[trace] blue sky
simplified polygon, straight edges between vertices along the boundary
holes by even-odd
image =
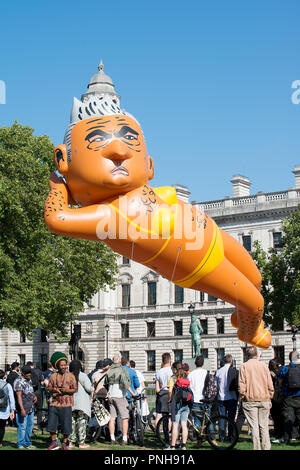
[[[117,91],[121,96],[121,105],[140,121],[145,135],[148,151],[155,161],[155,175],[153,187],[181,183],[191,190],[191,200],[203,201],[219,199],[232,194],[230,179],[237,173],[247,176],[252,183],[251,193],[283,190],[294,186],[294,176],[291,172],[300,161],[299,142],[300,118],[300,106],[292,103],[292,82],[300,79],[299,55],[300,33],[300,5],[298,1],[232,1],[172,0],[144,2],[134,0],[107,2],[102,0],[86,2],[65,0],[48,2],[15,0],[1,4],[0,19],[0,79],[6,83],[6,104],[0,104],[0,126],[9,126],[16,120],[22,124],[34,127],[36,135],[49,135],[55,145],[62,143],[64,132],[69,120],[73,96],[80,98],[102,58],[106,72],[113,80]]]

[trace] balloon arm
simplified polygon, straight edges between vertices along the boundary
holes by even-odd
[[[72,208],[68,205],[74,203],[69,193],[67,186],[62,178],[53,173],[50,178],[50,192],[45,203],[44,214],[44,218],[46,225],[51,232],[67,236],[71,236],[77,238],[83,238],[91,240],[99,240],[99,232],[97,236],[99,221],[103,227],[105,220],[110,220],[111,214],[111,210],[109,206],[105,204],[96,204],[81,208]]]

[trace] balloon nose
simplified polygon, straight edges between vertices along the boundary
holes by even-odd
[[[119,140],[115,139],[106,146],[102,151],[102,156],[105,158],[113,160],[120,161],[125,160],[131,158],[131,155],[130,150],[126,145],[119,141]]]

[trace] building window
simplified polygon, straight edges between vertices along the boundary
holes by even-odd
[[[208,348],[201,348],[200,350],[200,354],[205,358],[203,359],[208,359]]]
[[[155,371],[156,369],[156,362],[155,351],[147,351],[147,371]]]
[[[131,288],[130,284],[122,284],[122,307],[129,307],[130,305],[130,292]]]
[[[251,240],[251,236],[249,235],[243,235],[242,238],[243,245],[245,249],[249,252],[251,252],[252,248]]]
[[[124,265],[130,265],[130,259],[126,258],[128,257],[123,256],[122,263]]]
[[[217,334],[224,334],[224,318],[218,318],[216,319],[217,325]]]
[[[40,357],[40,362],[42,371],[43,371],[47,370],[48,366],[48,355],[46,354],[41,354]]]
[[[40,332],[40,342],[45,343],[43,342],[47,342],[47,331],[43,329],[41,329]]]
[[[152,282],[148,282],[148,304],[149,306],[154,305],[156,305],[157,299],[156,290],[157,292],[156,286],[156,282],[150,281]]]
[[[176,285],[175,286],[175,304],[182,304],[184,301],[184,288],[180,286]]]
[[[181,320],[179,321],[174,321],[174,336],[182,336],[183,332],[183,324]]]
[[[208,295],[208,302],[216,302],[218,298],[214,296],[210,295]]]
[[[204,292],[200,291],[200,302],[204,302],[205,296]]]
[[[201,320],[200,318],[200,324],[203,330],[203,333],[201,333],[207,335],[208,333],[208,321],[207,319],[203,319]]]
[[[175,362],[179,361],[182,362],[183,360],[183,350],[174,350],[174,360]]]
[[[126,357],[128,361],[129,359],[129,351],[120,351],[120,353],[122,357]]]
[[[26,342],[26,338],[25,334],[20,332],[20,343],[25,343]]]
[[[19,354],[19,362],[21,367],[25,365],[26,357],[26,355],[24,354]]]
[[[147,322],[147,337],[155,337],[155,322]]]
[[[121,326],[121,338],[129,338],[129,323],[122,323]]]
[[[282,232],[273,232],[273,248],[278,249],[278,248],[282,248]]]
[[[216,349],[217,355],[217,368],[221,368],[220,367],[225,355],[225,349],[223,348],[218,348]]]
[[[285,353],[284,346],[275,346],[273,347],[274,351],[274,357],[278,358],[281,362],[282,365],[286,364],[285,363]]]

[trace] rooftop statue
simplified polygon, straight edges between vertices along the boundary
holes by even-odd
[[[48,229],[56,234],[104,242],[118,253],[148,267],[179,286],[202,291],[228,302],[237,307],[231,318],[232,325],[238,329],[237,334],[241,341],[267,349],[271,341],[270,332],[264,329],[263,315],[264,301],[260,293],[261,276],[251,257],[239,242],[218,227],[212,218],[193,206],[178,199],[174,187],[151,187],[149,183],[154,175],[154,161],[147,151],[144,136],[140,125],[136,119],[120,107],[118,100],[112,93],[99,94],[87,93],[81,101],[75,98],[71,115],[71,121],[66,131],[64,144],[55,147],[54,155],[57,171],[50,176],[50,192],[45,203],[44,219]]]

